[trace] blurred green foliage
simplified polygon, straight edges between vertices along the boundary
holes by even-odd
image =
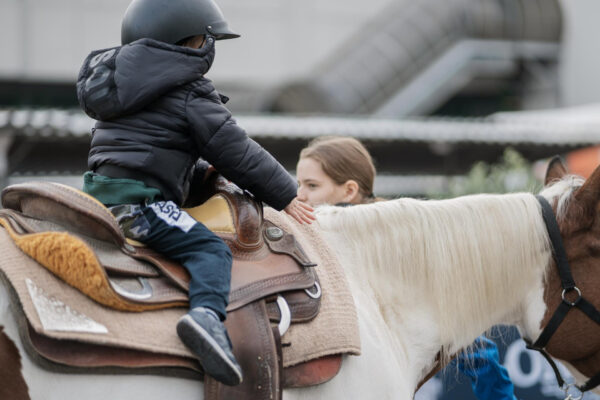
[[[445,191],[428,194],[432,198],[450,198],[469,194],[484,193],[498,193],[521,192],[525,191],[530,192],[538,192],[541,188],[543,184],[534,177],[531,164],[512,148],[507,148],[504,153],[500,162],[495,164],[489,164],[485,162],[479,162],[473,165],[466,177],[456,178],[450,178]]]

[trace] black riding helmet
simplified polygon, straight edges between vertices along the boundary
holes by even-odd
[[[127,44],[142,38],[150,38],[171,44],[175,44],[184,39],[198,35],[212,35],[216,40],[238,38],[240,35],[230,30],[222,12],[214,0],[133,0],[127,9],[122,21],[121,41],[123,45]]]

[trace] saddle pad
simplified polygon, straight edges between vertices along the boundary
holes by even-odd
[[[178,339],[175,330],[176,322],[187,310],[178,308],[135,313],[115,311],[98,304],[62,281],[18,249],[4,229],[0,229],[0,270],[14,289],[25,316],[35,332],[56,339],[73,340],[95,344],[127,348],[196,359]],[[319,316],[309,323],[293,325],[283,338],[283,342],[292,344],[283,348],[284,366],[290,366],[325,355],[346,353],[360,354],[360,347],[356,314],[348,286],[332,251],[324,246],[314,226],[298,225],[288,217],[268,209],[267,217],[295,235],[311,259],[317,261],[323,290],[323,297]],[[333,291],[341,289],[344,294],[338,294]]]
[[[324,241],[318,230],[317,223],[309,224],[298,224],[291,217],[284,213],[278,212],[271,208],[265,208],[264,213],[266,219],[293,235],[305,251],[309,259],[316,262],[322,290],[321,307],[318,315],[311,321],[306,323],[293,325],[293,329],[282,337],[284,360],[284,368],[293,365],[313,359],[333,354],[346,353],[356,355],[360,355],[360,343],[357,312],[346,278],[334,252]],[[287,342],[291,345],[286,347]]]
[[[115,285],[129,284],[127,280],[114,279],[110,281],[104,266],[112,260],[118,258],[118,248],[110,252],[110,244],[87,238],[94,243],[94,247],[69,232],[56,230],[52,223],[43,221],[40,223],[32,219],[27,220],[28,224],[45,225],[51,230],[28,234],[20,234],[0,210],[0,224],[8,233],[20,249],[34,259],[39,261],[47,268],[72,286],[77,288],[100,303],[116,309],[130,311],[143,311],[178,306],[188,306],[187,295],[176,291],[163,280],[145,275],[157,299],[165,299],[164,301],[145,304],[141,302],[133,302],[121,297],[115,289]],[[147,266],[142,263],[130,258],[123,258],[128,264],[138,270],[143,270]]]

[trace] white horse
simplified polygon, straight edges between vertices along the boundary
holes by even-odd
[[[326,241],[334,249],[346,271],[358,312],[363,355],[346,357],[339,374],[329,382],[315,387],[284,390],[283,398],[287,400],[314,399],[412,399],[420,381],[432,370],[437,358],[445,361],[495,324],[516,325],[523,336],[534,340],[539,336],[547,308],[544,296],[545,284],[553,268],[551,247],[538,202],[531,193],[503,195],[476,195],[441,201],[396,200],[346,208],[324,207],[317,209],[318,223]],[[0,323],[10,339],[16,343],[22,358],[22,372],[33,400],[102,399],[150,400],[157,399],[197,399],[202,397],[202,382],[166,377],[130,375],[61,374],[41,369],[28,357],[17,334],[17,327],[9,311],[10,305],[6,287],[0,287]],[[600,172],[596,172],[581,189],[582,180],[568,177],[542,191],[542,195],[558,206],[558,219],[562,226],[571,208],[588,206],[583,201],[598,203],[600,188]],[[593,299],[597,308],[600,299]]]

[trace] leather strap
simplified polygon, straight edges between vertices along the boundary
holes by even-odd
[[[563,290],[562,295],[562,300],[549,321],[538,338],[534,343],[526,339],[527,348],[540,352],[551,366],[554,372],[558,383],[560,387],[564,386],[565,382],[556,364],[544,348],[572,308],[577,307],[592,320],[600,325],[600,312],[590,303],[584,299],[573,278],[561,237],[560,230],[550,203],[543,196],[537,195],[536,197],[541,206],[542,214],[552,245],[558,273],[560,277]],[[575,386],[583,393],[590,390],[600,385],[600,371],[582,385]],[[576,291],[578,296],[574,301],[570,301],[565,298],[565,294],[571,291]]]
[[[234,353],[244,373],[244,381],[239,385],[231,387],[221,384],[209,376],[205,376],[204,394],[206,400],[226,400],[230,399],[243,400],[274,400],[281,399],[282,393],[281,383],[282,379],[281,371],[282,365],[277,348],[277,342],[267,316],[264,298],[229,313],[225,323],[231,338]]]
[[[531,347],[532,349],[545,347],[566,316],[571,306],[565,302],[561,302],[555,311],[553,315],[548,323],[536,341]]]
[[[543,197],[538,195],[536,197],[541,206],[542,214],[553,249],[554,256],[563,289],[568,290],[573,289],[576,285],[572,276],[563,244],[559,227],[552,208],[548,201]]]
[[[303,267],[315,267],[318,265],[311,261],[297,241],[294,236],[282,230],[270,221],[265,219],[264,222],[264,239],[270,250],[275,253],[282,254],[286,254],[290,256],[295,260]],[[276,232],[275,236],[270,232]]]

